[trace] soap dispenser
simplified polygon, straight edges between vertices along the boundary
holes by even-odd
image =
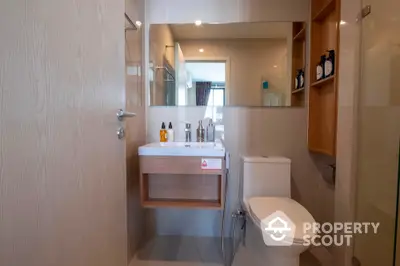
[[[300,70],[298,68],[296,71],[295,83],[294,90],[296,90],[300,88],[299,85]]]
[[[299,89],[304,88],[305,82],[305,76],[304,69],[300,69],[299,80]]]
[[[324,69],[325,74],[325,78],[329,77],[334,75],[335,63],[335,51],[333,50],[328,50],[328,56],[325,62]]]
[[[168,142],[174,142],[174,131],[172,126],[172,122],[170,122],[168,127],[167,134],[167,138]]]
[[[316,77],[317,81],[321,80],[325,77],[324,74],[324,69],[326,58],[326,56],[324,55],[321,56],[321,61],[319,63],[316,67]]]
[[[209,142],[215,142],[215,125],[213,123],[212,118],[211,120],[210,118],[209,123],[206,129],[206,141]]]
[[[160,131],[160,142],[167,142],[167,132],[166,127],[164,122],[162,122],[162,125]]]
[[[202,120],[200,120],[199,123],[199,125],[197,129],[197,142],[204,142],[205,136],[205,132],[204,128],[202,124]]]

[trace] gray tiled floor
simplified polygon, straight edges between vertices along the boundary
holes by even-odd
[[[222,258],[219,238],[203,237],[159,236],[147,242],[137,253],[134,259],[131,261],[130,266],[222,266]],[[308,252],[304,252],[301,257],[301,266],[320,266],[319,262]],[[235,257],[233,264],[233,266],[237,266],[246,265],[246,261],[240,261],[245,260],[245,256],[239,256],[241,255]],[[227,239],[226,244],[228,254],[231,246]]]

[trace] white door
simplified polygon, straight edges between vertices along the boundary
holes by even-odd
[[[0,1],[0,226],[0,265],[9,266],[92,266],[121,266],[127,264],[126,183],[125,141],[117,138],[116,131],[121,124],[116,117],[117,110],[125,107],[124,34],[124,0],[71,1],[67,0]]]

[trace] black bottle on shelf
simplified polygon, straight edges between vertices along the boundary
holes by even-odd
[[[324,77],[326,78],[334,75],[335,71],[335,51],[333,50],[328,50],[328,56],[326,59],[324,66]]]
[[[300,69],[299,72],[300,72],[299,77],[299,89],[304,88],[305,82],[305,76],[304,69]]]

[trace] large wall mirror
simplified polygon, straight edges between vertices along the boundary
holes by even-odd
[[[149,73],[150,87],[150,105],[155,106],[304,106],[305,90],[306,27],[304,22],[268,22],[217,24],[203,24],[199,21],[191,24],[150,24],[150,69]]]

